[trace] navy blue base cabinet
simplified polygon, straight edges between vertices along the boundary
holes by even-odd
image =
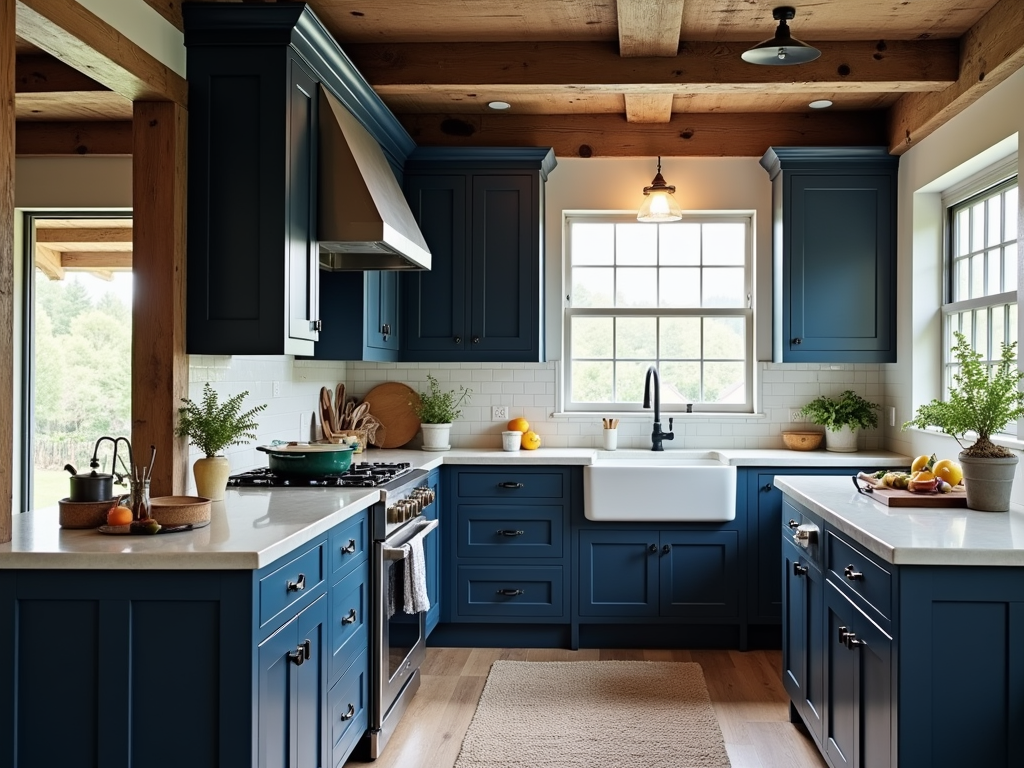
[[[543,241],[544,181],[556,163],[550,148],[471,149],[417,148],[409,157],[404,170],[406,196],[432,254],[431,271],[402,274],[402,360],[424,362],[543,362]]]
[[[204,768],[318,768],[342,765],[367,727],[367,515],[363,512],[259,571],[125,571],[25,570],[0,572],[0,740],[0,768],[45,768],[92,765],[108,768]]]
[[[773,358],[776,362],[866,362],[883,363],[896,362],[896,216],[898,157],[889,155],[886,147],[818,148],[781,147],[769,149],[761,161],[773,183],[774,253],[774,277]]]
[[[786,499],[784,517],[800,523],[817,523],[820,533],[817,546],[797,547],[787,526],[782,526],[782,582],[785,586],[783,633],[783,677],[794,715],[802,720],[831,768],[960,768],[971,765],[999,768],[1019,767],[1024,750],[1024,622],[1024,569],[1005,567],[894,565],[877,558],[799,504]]]

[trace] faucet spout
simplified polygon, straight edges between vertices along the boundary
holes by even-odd
[[[654,423],[652,433],[652,451],[663,451],[663,440],[674,440],[674,434],[671,430],[671,423],[669,432],[663,432],[661,427],[660,404],[660,377],[656,366],[650,366],[646,372],[643,404],[643,408],[651,408],[653,391]]]

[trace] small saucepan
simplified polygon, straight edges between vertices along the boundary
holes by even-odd
[[[269,467],[271,471],[282,474],[309,477],[343,472],[350,467],[354,450],[352,446],[336,444],[314,444],[290,443],[270,446],[258,446],[257,450],[267,453],[269,458]]]

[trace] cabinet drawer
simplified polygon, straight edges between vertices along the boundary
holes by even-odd
[[[560,617],[564,614],[563,601],[563,571],[561,566],[458,566],[458,601],[457,612],[459,616],[538,618]]]
[[[827,560],[829,571],[829,578],[839,584],[843,584],[863,598],[886,619],[891,619],[891,574],[864,554],[829,531],[826,536]]]
[[[459,472],[457,480],[457,494],[461,497],[479,497],[509,499],[536,498],[562,498],[564,493],[563,488],[563,475],[559,473],[543,473],[503,472]]]
[[[331,553],[331,566],[332,584],[344,576],[358,563],[367,558],[368,528],[368,516],[366,512],[360,512],[356,516],[341,524],[331,533],[329,546]]]
[[[369,605],[367,565],[357,568],[331,589],[330,628],[328,634],[330,653],[329,680],[334,681],[347,668],[356,654],[366,649],[368,641],[367,621]]]
[[[328,697],[329,732],[331,741],[332,759],[330,765],[339,768],[344,764],[367,727],[368,714],[367,710],[368,676],[367,653],[365,648],[347,669],[341,680],[331,688]]]
[[[260,625],[264,626],[271,620],[320,586],[324,581],[324,545],[321,543],[291,560],[260,579],[259,586]]]
[[[564,508],[560,505],[534,505],[528,506],[512,505],[474,505],[462,504],[457,507],[458,530],[457,535],[457,553],[459,557],[495,557],[499,558],[534,557],[561,558],[563,554]]]

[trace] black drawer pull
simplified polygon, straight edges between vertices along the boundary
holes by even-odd
[[[795,576],[800,576],[808,574],[808,567],[803,566],[799,563],[793,563],[793,571]]]
[[[517,596],[525,594],[525,590],[521,589],[497,589],[497,594],[510,597]]]
[[[502,488],[513,489],[517,489],[525,487],[523,483],[519,482],[498,482],[498,487]]]
[[[348,711],[340,716],[340,721],[347,721],[353,718],[356,711],[354,705],[350,702],[348,709]]]
[[[297,646],[296,650],[287,654],[288,659],[293,662],[296,666],[301,666],[304,662],[310,658],[311,641],[308,639]]]
[[[790,519],[787,523],[787,526],[792,529],[795,529],[799,527],[800,523],[794,519]]]
[[[300,591],[304,590],[305,586],[305,578],[304,574],[300,573],[296,581],[287,581],[287,591]]]
[[[341,547],[341,554],[353,554],[356,550],[356,539],[350,539],[348,545]]]
[[[348,615],[344,616],[341,620],[341,624],[345,625],[354,623],[356,621],[357,615],[355,608],[352,608]]]
[[[508,537],[512,537],[524,535],[525,532],[523,530],[503,529],[498,529],[496,534]]]
[[[867,645],[866,641],[857,638],[855,633],[848,631],[848,627],[843,626],[838,627],[838,637],[839,643],[844,645],[851,650],[859,646],[865,646]]]
[[[844,570],[844,574],[848,580],[854,581],[855,580],[863,580],[864,576],[862,572],[855,571],[853,564],[846,566]]]

